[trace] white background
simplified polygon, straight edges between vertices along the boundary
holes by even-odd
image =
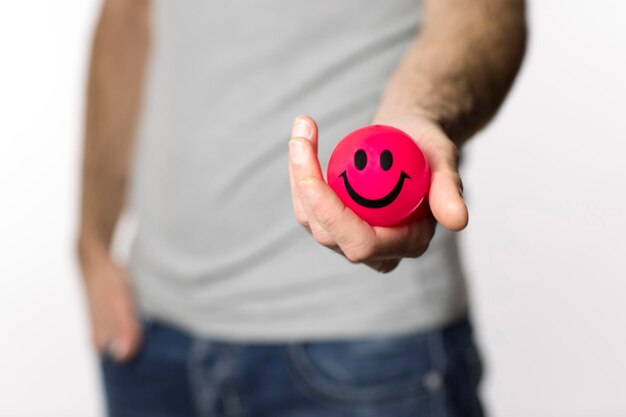
[[[471,211],[470,227],[463,234],[464,260],[470,273],[474,311],[488,367],[484,395],[492,415],[511,417],[626,417],[626,242],[626,81],[626,3],[618,0],[548,0],[533,2],[530,12],[531,42],[525,65],[512,94],[494,123],[468,147],[463,173]],[[96,361],[90,350],[80,283],[72,257],[76,218],[83,87],[88,40],[97,8],[96,0],[24,0],[0,2],[0,417],[90,417],[102,415]]]

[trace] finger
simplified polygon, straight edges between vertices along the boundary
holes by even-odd
[[[422,255],[426,250],[435,232],[436,223],[434,218],[430,215],[417,222],[402,226],[390,228],[384,227],[371,227],[345,206],[325,182],[315,178],[308,178],[300,183],[298,187],[301,193],[304,208],[311,223],[317,222],[321,227],[325,229],[347,258],[353,262],[378,261],[408,257],[417,257]]]
[[[421,256],[427,249],[434,235],[436,228],[436,222],[431,214],[419,221],[403,226],[389,228],[383,227],[375,227],[374,229],[376,236],[376,259],[413,258]]]
[[[365,263],[368,266],[378,272],[385,274],[390,272],[397,268],[401,261],[401,259],[389,259],[391,260],[379,261],[369,261]]]
[[[293,212],[294,217],[298,223],[302,226],[306,228],[310,231],[309,222],[305,212],[302,205],[300,198],[297,193],[291,165],[289,163],[289,178],[291,193]]]
[[[306,115],[300,115],[295,118],[293,122],[291,138],[295,138],[300,137],[307,139],[311,143],[316,154],[317,154],[318,144],[318,128],[316,122],[310,116]]]
[[[326,231],[314,218],[310,223],[311,229],[311,233],[317,243],[330,249],[343,255],[343,253],[331,234]]]
[[[111,335],[113,334],[113,330],[108,320],[107,320],[100,314],[98,314],[98,310],[90,303],[91,332],[91,341],[96,351],[100,354],[102,354],[106,352],[111,339]]]
[[[428,145],[424,149],[430,165],[432,175],[430,191],[428,197],[431,210],[437,221],[450,230],[457,231],[464,229],[468,222],[468,211],[462,195],[461,181],[458,171],[458,150],[452,141],[447,138],[443,132],[436,130],[428,132],[436,137],[428,141]]]
[[[370,259],[373,253],[376,236],[373,229],[343,204],[339,198],[326,183],[323,179],[316,177],[307,177],[296,184],[310,222],[316,221],[330,236],[349,260],[353,262],[362,262]]]
[[[137,327],[132,329],[126,329],[122,331],[109,342],[106,349],[112,358],[119,362],[124,362],[128,361],[134,357],[138,351],[141,344],[141,332],[138,324]]]
[[[344,255],[342,251],[338,245],[333,237],[320,224],[315,217],[313,213],[308,204],[303,204],[303,209],[305,213],[305,217],[307,218],[307,223],[305,227],[318,243],[342,255]]]
[[[315,220],[310,218],[303,206],[296,184],[304,178],[310,177],[323,178],[321,167],[317,155],[318,130],[316,124],[310,117],[302,115],[297,117],[294,121],[292,130],[292,134],[289,146],[289,162],[290,177],[292,188],[292,200],[294,207],[294,214],[299,223],[308,228],[316,240],[321,244],[335,250],[337,245],[332,237]]]
[[[114,339],[115,347],[114,355],[117,360],[123,362],[131,359],[136,355],[141,343],[141,332],[139,324],[134,320],[132,324],[129,324],[120,330],[118,337]]]
[[[294,184],[307,177],[312,177],[323,178],[321,167],[317,155],[317,127],[314,121],[307,116],[298,116],[294,121],[291,138],[289,144],[289,163],[291,170]]]
[[[134,311],[132,307],[134,303],[127,297],[119,297],[113,307],[113,317],[115,325],[115,333],[110,346],[112,356],[117,360],[122,362],[131,359],[136,353],[140,345],[141,339],[141,328]]]
[[[321,175],[321,169],[317,160],[317,127],[314,121],[308,116],[299,116],[294,119],[289,146],[289,175],[294,216],[299,223],[306,227],[309,223],[297,192],[295,188],[297,179],[306,176],[314,176]]]
[[[101,354],[105,353],[107,351],[111,338],[108,334],[104,333],[104,332],[96,330],[92,332],[92,343],[98,353]]]
[[[334,241],[326,231],[315,221],[310,223],[307,219],[306,224],[301,224],[307,232],[312,235],[317,242],[326,247],[342,255],[343,255],[340,249]]]

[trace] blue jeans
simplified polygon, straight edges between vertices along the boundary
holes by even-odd
[[[136,357],[128,363],[118,364],[107,358],[101,361],[108,410],[110,417],[309,417],[438,417],[483,416],[477,393],[481,372],[481,362],[473,342],[470,324],[466,319],[442,329],[384,338],[370,338],[360,340],[278,344],[238,344],[194,337],[167,325],[156,322],[145,323],[143,345]]]

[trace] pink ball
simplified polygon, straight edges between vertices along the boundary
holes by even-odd
[[[345,205],[372,226],[392,226],[407,223],[415,219],[418,209],[427,196],[430,185],[430,170],[425,156],[412,138],[401,130],[386,125],[372,125],[360,128],[350,133],[338,143],[330,158],[327,170],[328,183]]]

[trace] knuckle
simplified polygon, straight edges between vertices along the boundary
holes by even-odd
[[[362,243],[362,244],[351,246],[343,250],[345,255],[348,260],[354,263],[361,263],[366,261],[370,259],[374,253],[374,249],[372,244],[366,243]]]
[[[364,260],[363,259],[357,251],[353,249],[349,249],[351,250],[344,250],[344,254],[345,256],[350,262],[355,263],[360,263]]]
[[[335,225],[335,219],[333,215],[329,209],[322,207],[320,207],[317,211],[316,215],[317,219],[322,226],[329,230],[333,230]]]
[[[299,224],[303,227],[308,228],[309,226],[309,222],[307,216],[302,213],[298,211],[294,211],[294,217]]]
[[[315,212],[315,217],[320,224],[331,234],[339,228],[341,224],[340,220],[345,214],[346,207],[339,208],[335,206],[331,205],[320,205],[314,208]]]
[[[323,246],[330,248],[332,248],[336,246],[334,241],[331,237],[324,233],[316,233],[315,232],[314,237],[317,243]]]
[[[450,163],[455,165],[459,163],[458,162],[460,157],[460,148],[451,140],[450,139],[443,141],[440,145],[440,150],[448,155]]]

